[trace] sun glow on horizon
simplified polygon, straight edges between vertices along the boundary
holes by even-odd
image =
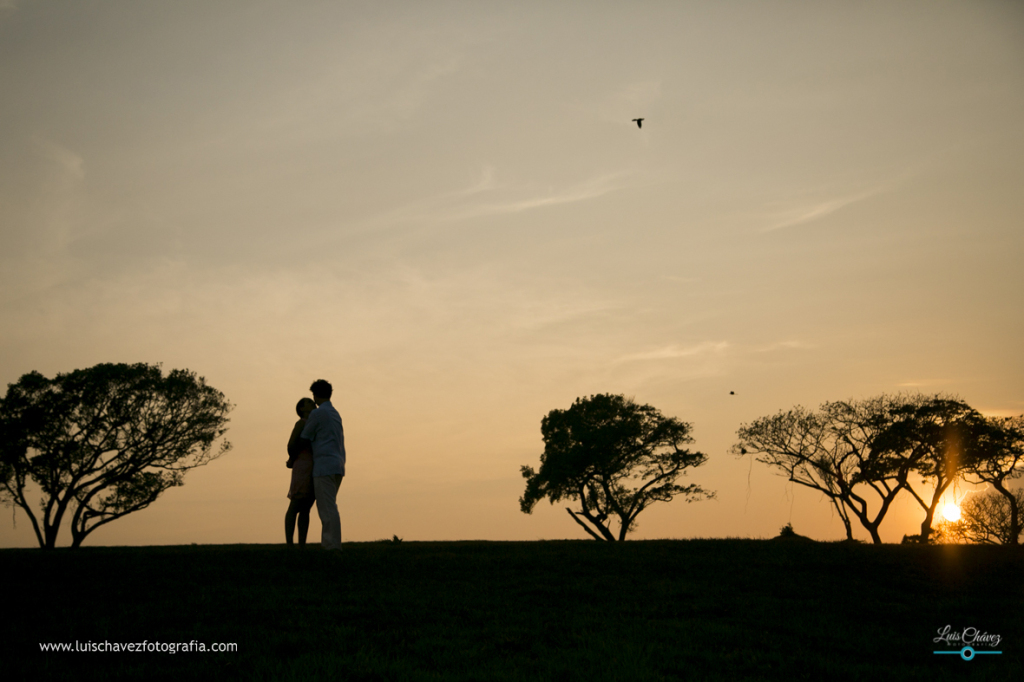
[[[961,509],[955,502],[947,502],[942,508],[942,515],[947,521],[956,522],[960,520],[961,516]]]

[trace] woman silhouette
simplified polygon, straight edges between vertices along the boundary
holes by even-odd
[[[312,452],[308,446],[303,449],[300,445],[300,436],[310,414],[317,406],[311,398],[302,398],[296,406],[296,411],[299,417],[294,427],[288,442],[287,449],[289,456],[286,466],[292,470],[291,483],[288,495],[290,502],[285,519],[286,542],[288,546],[293,546],[293,537],[297,516],[299,547],[305,546],[308,532],[311,508],[315,500],[312,475],[313,469]]]

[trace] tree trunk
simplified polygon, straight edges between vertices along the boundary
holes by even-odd
[[[72,539],[71,548],[76,548],[80,547],[85,538],[95,527],[91,528],[85,528],[83,523],[83,527],[79,528],[74,525],[71,528]]]
[[[869,533],[874,544],[883,544],[878,533],[878,529],[892,500],[896,492],[890,492],[883,501],[880,509],[873,521],[869,520],[867,513],[867,504],[860,498],[851,494],[849,496],[860,504],[861,508],[859,509],[851,504],[849,508],[861,524]]]
[[[926,510],[926,516],[922,523],[920,537],[922,543],[927,543],[929,539],[932,528],[932,524],[934,517],[935,508],[937,505],[937,498],[933,503],[932,507]]]
[[[872,539],[873,544],[883,544],[877,529],[878,529],[878,524],[866,527]]]
[[[940,476],[938,480],[938,484],[933,494],[930,506],[925,507],[926,515],[922,523],[920,536],[922,543],[927,543],[929,539],[934,519],[935,511],[941,498],[952,482],[952,478],[943,480]],[[918,498],[919,502],[924,506],[923,502]]]
[[[55,547],[57,535],[59,531],[59,525],[46,525],[44,530],[45,538],[44,537],[45,543],[42,548],[45,549],[54,549]]]
[[[1016,546],[1019,544],[1019,537],[1021,533],[1021,521],[1016,498],[1013,492],[1003,486],[1001,482],[993,480],[992,485],[997,491],[1006,498],[1009,504],[1010,520],[1010,535],[1006,540],[1006,544]]]
[[[618,540],[621,541],[625,541],[627,535],[630,529],[631,524],[633,519],[627,518],[624,520],[620,518],[621,523]]]
[[[60,526],[67,508],[70,493],[56,503],[56,510],[51,521],[48,512],[44,519],[45,542],[44,549],[51,549],[55,548]]]

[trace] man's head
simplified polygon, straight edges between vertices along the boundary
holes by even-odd
[[[331,398],[333,390],[331,384],[325,380],[319,379],[312,384],[310,388],[313,395],[313,398],[317,405],[319,405],[323,402],[327,401]]]

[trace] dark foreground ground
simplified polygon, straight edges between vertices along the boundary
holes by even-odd
[[[89,679],[406,680],[895,680],[1024,679],[1024,552],[996,547],[877,546],[746,540],[690,540],[602,544],[590,541],[502,543],[492,542],[354,543],[336,557],[313,548],[298,552],[271,545],[203,546],[0,551],[4,589],[0,665],[7,680]],[[41,643],[70,643],[70,647],[144,642],[238,645],[235,652],[40,652]],[[947,624],[955,633],[970,628],[1002,638],[997,647],[979,646],[973,660],[932,652],[963,647],[932,641]]]

